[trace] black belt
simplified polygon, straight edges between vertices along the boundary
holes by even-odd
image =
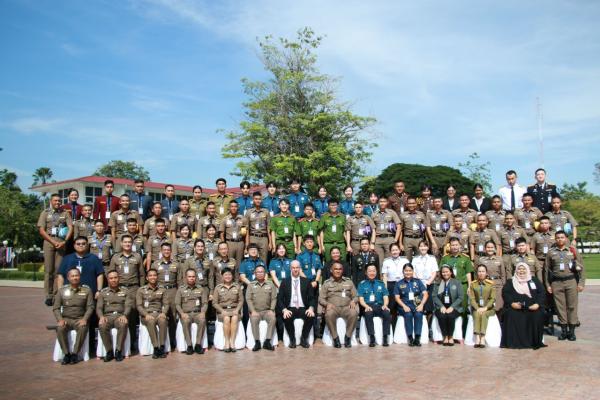
[[[510,250],[503,253],[504,254],[511,255],[516,254],[516,250]]]
[[[268,237],[268,234],[257,234],[251,233],[250,236],[257,237]]]
[[[227,239],[226,242],[241,242],[244,240],[242,239]]]
[[[433,236],[438,237],[445,237],[446,235],[446,233],[442,233],[444,232],[440,233],[433,233]]]
[[[552,276],[552,281],[557,281],[561,282],[568,281],[576,278],[575,277],[574,275],[569,275],[571,276],[564,277]]]
[[[342,244],[343,246],[344,242],[324,242],[324,244]]]
[[[121,286],[127,287],[125,288],[129,288],[139,286],[139,284],[124,284]]]
[[[415,239],[422,238],[422,236],[420,235],[404,235],[404,238],[410,238]]]
[[[289,242],[292,241],[293,238],[291,237],[289,238],[277,238],[278,242],[279,241]]]
[[[394,237],[394,235],[392,234],[381,234],[375,237],[379,238],[383,238]]]
[[[169,289],[174,288],[177,286],[175,285],[161,285],[159,286],[165,289]]]

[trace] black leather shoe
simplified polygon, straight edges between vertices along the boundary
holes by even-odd
[[[187,346],[186,353],[188,355],[192,355],[194,354],[194,350],[192,346],[190,345],[191,346]]]
[[[263,348],[267,350],[273,351],[275,350],[269,339],[266,339],[263,344]]]
[[[290,339],[289,346],[287,347],[292,348],[296,348],[296,343],[295,339]]]
[[[342,347],[340,342],[339,337],[337,338],[335,338],[333,342],[335,348],[340,348]]]
[[[408,346],[411,347],[415,346],[413,337],[412,336],[408,336]]]
[[[310,346],[308,342],[305,338],[301,338],[300,342],[300,346],[304,348],[309,348]]]
[[[234,353],[238,350],[235,348],[236,347],[230,349],[231,354],[232,353]]]
[[[576,341],[575,329],[575,325],[569,325],[568,329],[568,333],[567,338],[569,341]]]
[[[61,364],[63,365],[67,365],[70,364],[71,355],[70,354],[66,354],[63,359]]]
[[[232,352],[231,351],[231,349],[229,348],[227,348],[223,350],[223,352],[228,353]]]
[[[347,348],[351,348],[352,346],[351,342],[351,338],[346,336],[344,342],[344,347]]]
[[[165,348],[164,346],[160,346],[159,355],[160,358],[166,358],[167,356],[166,351],[165,353]]]
[[[388,339],[388,335],[384,335],[383,338],[383,344],[381,344],[385,347],[388,347],[389,345]]]
[[[104,362],[109,362],[113,360],[115,358],[114,355],[113,351],[108,351],[110,352],[107,352],[104,358]]]
[[[253,349],[251,350],[255,352],[260,350],[261,348],[260,340],[255,340],[255,344],[253,348],[251,348]]]
[[[204,353],[203,349],[200,344],[196,344],[193,349],[195,353],[199,354],[203,354]]]
[[[160,354],[160,349],[157,347],[155,347],[153,353],[152,358],[155,359],[159,358]]]
[[[44,303],[46,306],[51,307],[53,304],[53,299],[51,298],[46,298],[44,302]]]
[[[79,362],[79,358],[78,354],[71,354],[70,359],[70,364],[77,364]]]
[[[558,339],[559,340],[565,340],[568,338],[567,325],[561,325],[561,333]]]
[[[374,347],[376,346],[376,342],[375,337],[374,335],[369,335],[369,347]]]
[[[419,347],[421,347],[420,338],[420,336],[415,336],[415,338],[413,342],[414,346]]]
[[[123,357],[122,351],[118,350],[117,350],[115,354],[115,360],[118,362],[120,362],[124,360],[124,355]]]

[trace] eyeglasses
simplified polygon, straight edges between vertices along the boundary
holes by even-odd
[[[88,243],[84,242],[76,242],[75,245],[80,246],[84,246]]]

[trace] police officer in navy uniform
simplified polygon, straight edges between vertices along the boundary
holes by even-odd
[[[538,208],[544,214],[551,211],[551,204],[552,198],[558,196],[558,192],[556,186],[552,184],[546,183],[546,171],[542,168],[538,168],[535,173],[536,184],[527,187],[527,191],[533,198],[533,206]]]
[[[389,346],[388,337],[390,333],[391,313],[388,307],[389,301],[389,293],[385,284],[383,281],[376,279],[377,271],[377,266],[371,262],[366,268],[367,279],[363,280],[359,285],[357,290],[359,298],[359,302],[364,312],[365,322],[369,336],[369,347],[375,347],[375,336],[373,320],[374,317],[381,317],[383,322],[383,346]]]

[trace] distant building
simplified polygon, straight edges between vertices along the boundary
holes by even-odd
[[[43,193],[58,193],[63,204],[68,203],[68,194],[71,189],[77,189],[80,195],[79,200],[79,204],[93,204],[96,196],[102,195],[104,181],[110,179],[114,181],[115,186],[113,194],[117,196],[124,193],[131,194],[134,188],[134,180],[128,179],[104,177],[100,176],[86,176],[84,177],[76,178],[43,184],[30,187],[32,191]],[[159,201],[165,198],[164,191],[165,183],[146,181],[145,186],[146,194],[152,196],[154,201]],[[175,191],[178,200],[191,198],[193,186],[189,186],[177,184],[173,184]],[[237,187],[228,188],[227,192],[232,194],[236,197],[241,194],[241,190]],[[203,196],[206,197],[211,194],[216,192],[216,189],[210,188],[203,188]],[[265,186],[261,185],[252,188],[251,191],[265,191]]]

